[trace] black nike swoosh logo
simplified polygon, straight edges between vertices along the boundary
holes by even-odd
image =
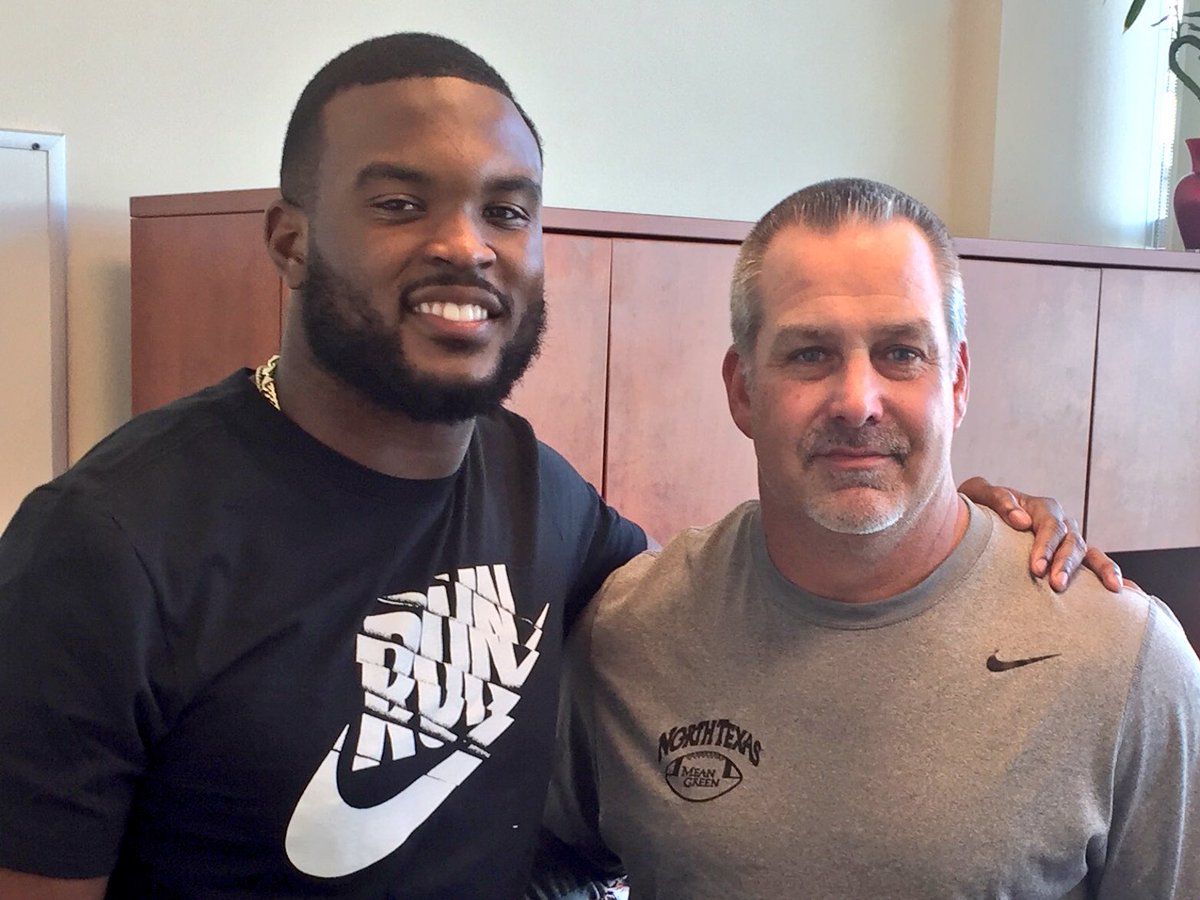
[[[1049,654],[1021,659],[1009,660],[1001,660],[997,657],[997,653],[993,653],[986,661],[986,666],[989,671],[996,672],[1003,672],[1061,656],[1061,653]]]

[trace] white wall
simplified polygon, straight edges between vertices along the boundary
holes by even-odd
[[[457,37],[483,54],[506,76],[544,134],[547,152],[546,199],[549,205],[752,220],[789,191],[818,178],[855,173],[893,182],[931,204],[958,235],[1138,245],[1143,237],[1146,177],[1139,170],[1151,132],[1144,80],[1154,36],[1147,29],[1120,36],[1125,0],[861,0],[852,3],[779,0],[572,3],[561,0],[208,0],[196,4],[147,0],[45,0],[38,4],[7,4],[0,28],[0,128],[68,134],[68,298],[70,455],[73,460],[129,414],[128,197],[135,195],[274,186],[280,145],[289,111],[304,83],[325,60],[361,38],[396,30],[426,29]]]
[[[481,53],[505,75],[543,133],[547,147],[546,199],[550,205],[753,220],[788,191],[821,177],[856,173],[888,180],[945,210],[950,199],[949,148],[953,0],[722,3],[684,0],[663,4],[616,0],[588,4],[548,0],[253,0],[210,0],[194,3],[121,0],[46,0],[7,5],[0,28],[0,127],[68,134],[70,451],[73,460],[129,414],[128,199],[131,195],[262,187],[276,184],[278,152],[289,111],[304,83],[325,60],[361,38],[396,30],[426,29],[456,37]]]
[[[129,415],[129,282],[128,197],[135,195],[274,186],[280,145],[289,111],[304,83],[325,60],[360,39],[396,30],[425,29],[453,36],[478,50],[506,76],[543,133],[547,151],[546,201],[549,205],[752,220],[788,191],[818,178],[855,173],[893,182],[931,204],[958,235],[1092,243],[1140,244],[1147,178],[1138,170],[1148,151],[1150,29],[1120,36],[1126,0],[859,0],[854,3],[777,0],[573,3],[560,0],[208,0],[196,4],[147,0],[45,0],[37,4],[8,3],[0,27],[0,128],[68,134],[68,328],[70,455],[73,460]]]
[[[1158,34],[1147,24],[1155,19],[1162,0],[1150,0],[1137,26],[1123,35],[1122,23],[1130,4],[1125,0],[1004,0],[995,122],[994,176],[991,192],[990,237],[1065,243],[1129,246],[1146,246],[1147,214],[1154,149],[1154,82],[1160,61]]]

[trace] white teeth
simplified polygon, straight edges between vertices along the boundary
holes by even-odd
[[[417,305],[416,312],[428,314],[443,318],[449,321],[479,321],[488,318],[487,310],[478,305],[472,304],[463,305],[443,302],[425,302]]]

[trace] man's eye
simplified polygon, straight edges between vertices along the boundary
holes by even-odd
[[[390,197],[373,201],[372,206],[376,209],[390,213],[407,213],[416,211],[420,208],[415,201],[405,198]]]
[[[922,354],[914,348],[908,347],[895,347],[888,350],[885,355],[891,361],[901,363],[909,363],[918,361],[922,358]]]
[[[527,212],[519,207],[508,205],[494,205],[486,208],[485,214],[489,220],[499,221],[506,223],[518,223],[530,220]]]
[[[798,348],[788,353],[786,358],[790,362],[810,364],[821,362],[826,359],[827,355],[823,349],[815,347]]]

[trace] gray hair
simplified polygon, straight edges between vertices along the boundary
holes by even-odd
[[[781,201],[757,222],[742,245],[734,269],[731,288],[731,328],[735,347],[742,360],[743,370],[749,373],[749,363],[762,319],[758,282],[767,248],[775,236],[786,227],[798,226],[827,234],[852,221],[870,225],[881,225],[894,220],[908,220],[923,233],[932,251],[941,281],[944,313],[952,352],[965,338],[966,314],[959,261],[946,227],[939,217],[918,200],[891,186],[866,179],[842,178],[821,182],[799,190]]]

